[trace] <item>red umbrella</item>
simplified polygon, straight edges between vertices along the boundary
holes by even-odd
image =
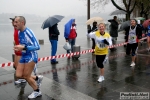
[[[150,19],[146,20],[143,22],[143,27],[145,28],[149,27],[147,26],[150,25]]]

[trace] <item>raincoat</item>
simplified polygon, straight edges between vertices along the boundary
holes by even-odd
[[[74,19],[69,20],[65,25],[64,34],[64,36],[67,40],[68,39],[71,32],[72,23],[76,20]]]

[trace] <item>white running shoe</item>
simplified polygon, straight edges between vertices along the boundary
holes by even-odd
[[[15,81],[15,85],[21,84],[22,83],[26,83],[26,80],[24,79],[17,79],[19,80]]]
[[[43,76],[41,75],[36,76],[38,77],[37,84],[38,87],[40,87],[43,79]]]
[[[104,76],[100,76],[98,80],[98,82],[100,82],[104,81]]]
[[[17,85],[22,83],[20,82],[22,81],[18,80],[14,82],[16,86]]]
[[[133,61],[130,66],[132,67],[136,65],[135,64]]]
[[[24,79],[20,79],[21,80],[21,84],[22,83],[28,82]]]
[[[33,91],[28,97],[29,99],[33,99],[38,97],[42,95],[40,90],[39,92]]]

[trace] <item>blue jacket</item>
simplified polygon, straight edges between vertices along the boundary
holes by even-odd
[[[64,37],[67,39],[68,39],[70,32],[70,31],[73,21],[75,21],[75,19],[70,19],[65,25],[64,33]]]

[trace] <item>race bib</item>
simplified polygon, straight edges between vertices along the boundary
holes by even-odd
[[[130,36],[130,40],[132,41],[136,40],[136,36]]]
[[[136,35],[134,34],[130,34],[129,37],[129,43],[136,43]]]
[[[98,45],[99,49],[102,49],[106,47],[104,43],[102,42],[98,42]]]

